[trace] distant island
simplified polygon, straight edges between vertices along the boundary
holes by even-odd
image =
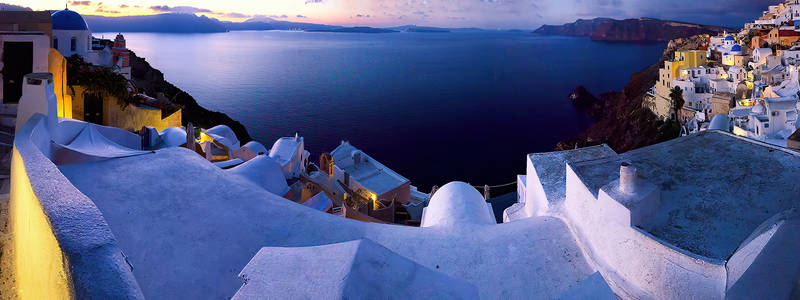
[[[450,29],[431,27],[425,27],[413,25],[407,25],[405,26],[401,26],[388,28],[386,29],[405,32],[431,33],[447,33],[452,31]]]
[[[395,33],[400,31],[388,29],[377,28],[369,27],[341,27],[343,28],[323,29],[308,29],[304,31],[311,32],[328,32],[349,33]]]
[[[572,23],[561,25],[544,25],[533,32],[537,34],[548,35],[581,36],[585,36],[597,41],[642,42],[665,42],[673,39],[704,34],[710,34],[714,35],[726,31],[733,31],[733,29],[719,26],[704,25],[648,18],[618,20],[609,18],[596,18],[590,20],[580,19]]]

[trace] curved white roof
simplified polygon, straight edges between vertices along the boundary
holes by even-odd
[[[226,171],[232,174],[238,175],[262,187],[266,190],[281,197],[288,192],[290,188],[287,184],[281,168],[273,159],[265,155],[260,155],[238,166]]]
[[[163,147],[176,147],[185,144],[187,140],[186,136],[186,132],[182,128],[178,127],[169,127],[159,132],[160,141],[161,141],[160,145],[163,149]]]
[[[232,150],[236,150],[240,148],[240,143],[233,130],[229,127],[225,125],[218,125],[205,131],[209,135],[219,142],[224,144]]]
[[[468,184],[463,182],[452,182],[445,185],[436,192],[431,199],[424,213],[421,227],[445,227],[454,228],[466,225],[491,225],[496,224],[495,220],[490,213],[487,203],[476,189]]]
[[[54,145],[54,156],[53,161],[59,164],[64,164],[83,163],[103,160],[107,159],[133,156],[147,154],[152,152],[128,148],[109,139],[95,129],[96,124],[86,123],[84,129],[69,143],[64,145],[56,143]]]
[[[719,130],[728,131],[729,129],[729,118],[725,115],[720,113],[720,114],[715,115],[712,119],[708,128],[710,130]]]
[[[243,146],[241,147],[250,149],[254,154],[258,155],[265,154],[269,154],[269,152],[265,147],[264,145],[259,142],[255,141],[250,141]]]
[[[293,159],[295,154],[297,153],[301,143],[303,140],[302,138],[288,137],[284,137],[278,139],[273,145],[270,151],[269,156],[273,158],[277,162],[282,165],[286,165],[288,163]]]

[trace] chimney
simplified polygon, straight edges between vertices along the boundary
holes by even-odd
[[[56,96],[54,92],[53,77],[51,73],[33,73],[23,76],[23,84],[22,95],[19,101],[16,123],[16,133],[34,114],[39,113],[46,117],[48,126],[51,136],[56,135],[56,126],[58,123],[57,100]]]
[[[623,162],[620,166],[620,172],[619,187],[621,192],[628,193],[634,193],[637,183],[637,171],[636,167],[629,162]]]
[[[194,125],[190,122],[189,122],[186,127],[187,140],[186,144],[186,148],[187,148],[193,151],[196,151],[195,144]]]

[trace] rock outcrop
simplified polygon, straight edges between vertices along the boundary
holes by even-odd
[[[173,103],[183,106],[182,121],[185,126],[190,121],[195,127],[208,128],[222,124],[229,126],[236,134],[241,143],[246,143],[252,139],[246,129],[242,124],[223,113],[209,110],[199,105],[192,96],[165,80],[162,72],[154,68],[143,58],[138,56],[131,50],[130,57],[132,78],[136,87],[149,96],[157,97],[160,92]]]
[[[606,144],[619,153],[665,141],[679,136],[681,127],[675,122],[663,121],[658,119],[646,108],[642,104],[647,91],[655,84],[658,77],[658,69],[667,60],[671,58],[676,50],[697,49],[703,45],[706,39],[700,36],[671,40],[658,62],[633,75],[623,91],[618,91],[605,93],[596,98],[580,87],[570,95],[570,99],[577,98],[583,100],[577,101],[573,100],[577,107],[586,111],[596,122],[585,131],[578,136],[558,143],[555,150],[565,150],[601,144]]]
[[[593,40],[602,41],[635,42],[645,42],[668,41],[673,39],[704,34],[716,34],[725,31],[732,31],[732,29],[718,26],[703,25],[672,21],[661,20],[648,18],[617,20],[606,18],[598,18],[590,20],[579,19],[575,22],[562,25],[543,25],[533,33],[548,35],[585,36],[589,37]]]

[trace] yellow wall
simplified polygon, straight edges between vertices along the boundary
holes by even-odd
[[[129,105],[123,110],[116,98],[107,94],[103,94],[103,125],[115,127],[130,131],[138,131],[144,126],[151,126],[160,131],[170,127],[178,127],[182,126],[182,111],[180,110],[163,119],[161,117],[161,110],[156,108],[140,107]],[[80,86],[73,86],[71,90],[74,90],[72,105],[72,110],[75,119],[84,120],[84,95],[85,89]]]
[[[63,256],[61,249],[51,229],[49,221],[43,210],[39,201],[33,191],[21,157],[15,146],[13,150],[11,168],[11,184],[9,214],[12,239],[15,285],[16,292],[19,299],[74,299],[74,292],[71,287],[68,263]]]
[[[72,118],[72,96],[68,93],[66,60],[57,50],[50,48],[48,55],[48,69],[49,73],[53,74],[54,84],[54,91],[57,97],[57,101],[58,115],[61,117]]]
[[[672,63],[672,79],[677,78],[680,70],[686,68],[694,68],[703,65],[707,64],[706,56],[706,52],[699,50],[687,50],[685,51],[676,51],[674,55],[674,59]]]
[[[723,58],[723,64],[730,66],[737,66],[744,67],[746,63],[747,57],[748,56],[734,55],[728,55]]]

